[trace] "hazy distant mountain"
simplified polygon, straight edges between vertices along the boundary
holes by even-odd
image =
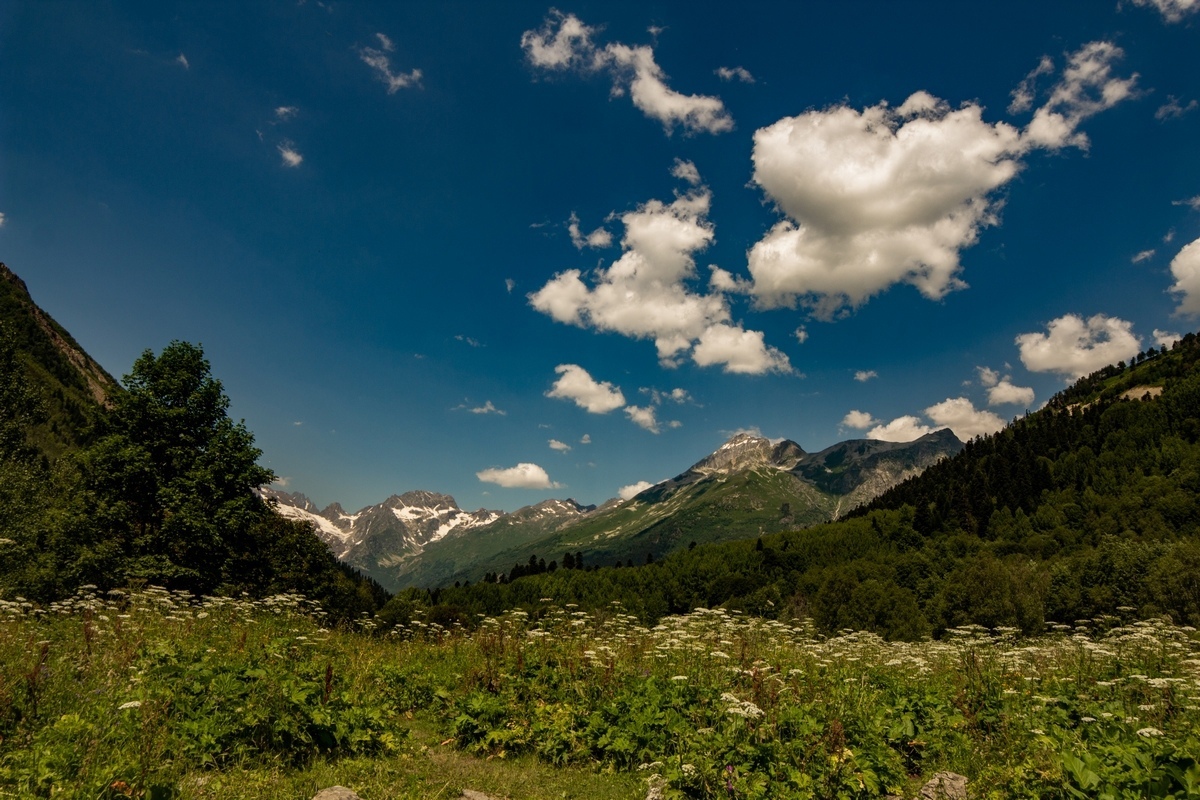
[[[852,439],[811,455],[791,440],[775,441],[740,433],[675,478],[654,485],[628,501],[611,500],[600,507],[582,506],[572,500],[550,500],[506,514],[494,511],[463,512],[449,496],[414,491],[348,515],[336,504],[319,512],[306,497],[265,489],[286,516],[309,520],[336,554],[393,590],[411,586],[432,587],[466,580],[477,581],[486,573],[503,572],[536,556],[547,562],[561,559],[565,553],[585,553],[585,563],[641,562],[691,544],[743,538],[829,521],[963,448],[962,443],[947,429],[906,444]]]

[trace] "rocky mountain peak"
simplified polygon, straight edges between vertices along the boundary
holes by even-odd
[[[689,471],[702,474],[719,473],[728,473],[762,467],[779,467],[788,468],[805,455],[803,449],[794,442],[787,440],[775,443],[766,438],[747,433],[737,433],[713,453],[695,464]]]
[[[449,509],[460,510],[456,500],[451,495],[422,490],[415,490],[399,495],[393,495],[383,504],[390,507],[406,507],[436,509]]]

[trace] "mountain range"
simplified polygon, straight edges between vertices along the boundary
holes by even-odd
[[[904,444],[863,439],[844,441],[816,453],[807,453],[796,443],[739,433],[676,477],[648,488],[629,500],[613,499],[599,506],[583,506],[573,500],[549,500],[508,513],[489,510],[465,511],[449,495],[414,490],[349,514],[337,503],[320,510],[306,496],[266,487],[261,492],[284,516],[308,522],[336,556],[394,591],[410,587],[429,588],[503,574],[514,566],[553,562],[569,553],[589,564],[644,563],[686,546],[752,537],[832,520],[962,449],[963,443],[947,428]]]
[[[350,514],[336,502],[320,510],[305,495],[265,486],[259,492],[285,517],[307,523],[335,557],[394,591],[410,587],[433,588],[511,574],[517,566],[544,570],[570,552],[572,564],[601,565],[644,563],[693,545],[750,538],[836,519],[964,447],[949,430],[940,430],[907,444],[854,439],[811,454],[794,442],[740,433],[683,472],[626,500],[614,499],[597,506],[581,504],[572,499],[551,499],[508,513],[495,510],[463,510],[450,495],[411,490]],[[123,389],[62,327],[34,303],[22,279],[0,263],[0,317],[42,411],[26,435],[49,461],[89,443],[104,410]]]

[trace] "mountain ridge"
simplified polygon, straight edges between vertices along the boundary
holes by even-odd
[[[795,442],[739,433],[674,477],[648,488],[628,500],[612,499],[598,506],[584,506],[571,499],[549,499],[509,512],[460,510],[451,496],[425,490],[409,491],[349,515],[335,502],[319,513],[307,498],[267,488],[263,496],[275,498],[281,514],[310,521],[338,557],[394,590],[415,586],[431,587],[481,579],[537,557],[552,561],[559,553],[588,551],[594,561],[623,563],[657,557],[691,544],[740,538],[829,521],[961,449],[963,444],[946,428],[905,444],[863,439],[844,441],[811,455]],[[391,517],[378,510],[390,507]]]

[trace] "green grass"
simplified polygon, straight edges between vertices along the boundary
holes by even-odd
[[[932,773],[946,768],[969,776],[975,797],[1188,797],[1200,795],[1200,646],[1195,631],[1155,621],[1096,620],[1034,640],[1017,639],[1011,631],[956,630],[942,642],[890,643],[862,633],[823,639],[806,626],[702,609],[647,629],[616,606],[596,615],[545,603],[533,616],[519,611],[483,621],[473,633],[422,622],[382,635],[365,619],[357,632],[323,628],[320,613],[295,595],[258,601],[187,597],[155,590],[130,595],[81,596],[44,610],[0,600],[0,797],[307,798],[326,785],[346,784],[365,797],[455,798],[465,788],[511,798],[641,798],[652,784],[666,797],[882,797],[891,792],[909,797]]]

